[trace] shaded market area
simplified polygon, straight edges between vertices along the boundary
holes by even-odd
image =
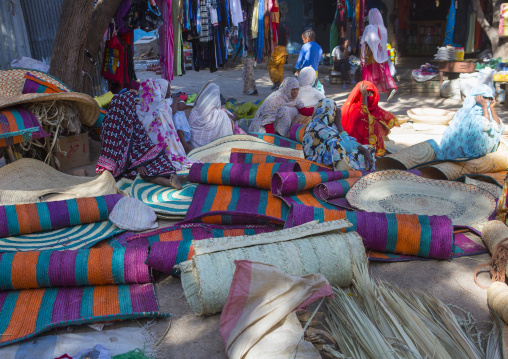
[[[508,107],[505,94],[508,72],[508,4],[500,1],[333,0],[318,1],[256,0],[13,0],[0,5],[0,358],[142,359],[151,358],[508,358],[508,286],[506,281],[508,244]]]

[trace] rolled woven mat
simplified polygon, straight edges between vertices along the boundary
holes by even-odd
[[[232,163],[298,163],[303,172],[315,172],[324,171],[333,172],[332,168],[307,160],[297,157],[279,155],[269,152],[240,149],[233,148],[231,152],[230,161]]]
[[[460,162],[445,162],[420,168],[422,175],[427,178],[447,180],[454,180],[464,175],[473,174],[482,174],[492,172],[498,172],[505,171],[508,167],[508,146],[501,142],[498,149],[495,153],[490,153],[483,157],[471,160]]]
[[[376,169],[378,171],[391,169],[406,170],[421,164],[429,162],[435,159],[436,155],[431,145],[427,142],[421,142],[397,152],[376,159]]]
[[[344,197],[348,192],[352,186],[360,177],[355,177],[351,178],[344,179],[318,184],[314,189],[314,193],[316,197],[322,200],[326,200]]]
[[[299,123],[297,123],[292,126],[290,130],[289,137],[292,140],[301,143],[303,143],[303,139],[305,132],[305,130],[307,126]]]
[[[100,196],[118,193],[114,177],[107,171],[96,177],[83,177],[67,175],[53,168],[41,161],[30,159],[21,159],[0,168],[0,205],[18,204],[31,203],[45,201],[53,201],[87,197]]]
[[[454,238],[453,226],[451,220],[445,216],[426,216],[399,214],[330,210],[300,205],[292,205],[284,228],[292,228],[316,220],[321,223],[345,218],[353,224],[346,231],[356,231],[362,237],[365,247],[379,252],[419,256],[424,258],[449,259],[451,255]]]
[[[274,195],[285,195],[299,192],[308,189],[313,188],[319,184],[342,179],[357,177],[362,177],[365,173],[361,171],[347,171],[325,172],[286,172],[280,171],[273,174],[271,184],[271,190]]]
[[[289,148],[297,150],[303,150],[303,148],[302,144],[284,137],[275,134],[259,133],[252,132],[248,134],[266,142],[282,147]]]
[[[115,248],[108,247],[76,250],[56,251],[12,252],[0,254],[0,291],[52,287],[71,287],[93,285],[151,283],[151,272],[145,263],[148,253],[148,246],[143,247]]]
[[[355,263],[366,262],[365,249],[358,234],[354,233],[341,234],[340,229],[347,227],[349,223],[343,220],[319,224],[313,223],[281,231],[246,237],[222,238],[211,239],[193,242],[195,253],[193,259],[181,264],[182,276],[181,276],[184,293],[193,311],[198,315],[213,314],[221,311],[226,302],[235,269],[234,260],[246,260],[274,265],[286,273],[294,275],[323,274],[332,286],[340,287],[349,285],[352,281],[353,276],[352,267]]]
[[[489,221],[482,229],[482,239],[490,253],[494,256],[494,251],[497,245],[503,240],[508,238],[508,227],[501,221],[496,220],[494,221]],[[508,248],[508,243],[505,242],[504,246]],[[508,275],[508,267],[505,274]]]
[[[493,282],[488,289],[487,294],[488,304],[491,310],[495,312],[502,318],[505,323],[508,322],[508,285],[503,282]]]
[[[43,232],[73,226],[98,222],[108,220],[109,215],[118,201],[124,196],[120,194],[106,195],[106,196],[71,199],[65,201],[43,202],[27,204],[0,206],[0,238],[19,235]]]
[[[227,164],[219,163],[197,163],[192,165],[189,174],[189,181],[196,183],[222,185],[268,189],[271,188],[270,183],[273,174],[277,172],[288,172],[301,171],[300,166],[296,163],[272,163],[250,164],[241,164],[231,163]]]

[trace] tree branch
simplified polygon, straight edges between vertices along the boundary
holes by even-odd
[[[472,0],[472,4],[476,14],[476,17],[477,21],[482,27],[485,32],[488,33],[488,31],[491,27],[490,23],[488,22],[482,9],[481,6],[480,0]]]

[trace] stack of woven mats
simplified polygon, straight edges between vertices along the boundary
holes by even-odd
[[[190,182],[199,183],[185,219],[182,223],[235,224],[265,224],[284,225],[288,228],[315,220],[331,220],[346,218],[353,223],[351,230],[357,231],[363,237],[365,246],[371,250],[369,254],[370,259],[393,261],[421,258],[448,259],[455,256],[485,253],[485,248],[463,234],[454,234],[453,225],[448,217],[424,216],[345,211],[343,209],[352,209],[344,197],[357,180],[369,172],[359,171],[334,171],[321,165],[298,158],[294,158],[255,151],[232,149],[231,164],[196,164],[192,166],[189,175]],[[379,221],[379,226],[372,226],[373,221]],[[290,169],[283,164],[295,164]],[[325,219],[325,214],[331,218]]]
[[[146,317],[165,317],[169,314],[160,314],[152,283],[151,270],[145,263],[148,253],[148,245],[129,248],[113,248],[106,246],[91,248],[96,243],[122,231],[107,220],[111,211],[123,195],[107,195],[93,198],[81,198],[62,201],[0,206],[0,276],[0,346],[16,342],[56,327],[105,321]]]

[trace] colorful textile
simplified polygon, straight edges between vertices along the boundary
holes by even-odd
[[[311,190],[302,191],[297,193],[284,195],[279,197],[284,201],[288,208],[293,204],[298,205],[304,205],[318,208],[322,208],[332,210],[336,210],[335,205],[328,203],[317,198]]]
[[[232,163],[298,163],[298,164],[303,172],[317,172],[322,171],[329,172],[333,171],[331,168],[303,159],[296,157],[280,155],[276,155],[269,152],[233,148],[231,152],[230,161]]]
[[[288,55],[287,51],[285,46],[278,45],[274,50],[271,57],[269,58],[267,66],[269,74],[271,80],[274,84],[278,82],[279,84],[283,82],[284,78],[284,64],[286,63],[286,59]]]
[[[271,188],[272,194],[279,196],[295,193],[313,188],[319,184],[351,177],[361,177],[365,174],[360,171],[347,171],[325,172],[284,172],[280,171],[273,174],[271,182]]]
[[[70,287],[94,285],[124,284],[147,283],[151,282],[151,272],[145,263],[148,252],[148,247],[115,248],[109,247],[60,251],[37,251],[0,253],[0,291],[10,290],[31,289],[49,287]]]
[[[384,137],[388,135],[394,126],[399,126],[398,119],[392,114],[384,110],[379,107],[379,92],[375,85],[367,80],[357,84],[341,108],[342,114],[341,124],[346,132],[357,140],[359,144],[368,145],[372,145],[376,150],[376,156],[383,156],[385,153]],[[360,84],[367,84],[367,91],[373,92],[373,96],[368,96],[368,106],[363,105],[363,97],[360,91]]]
[[[364,81],[368,81],[374,84],[377,89],[381,92],[388,93],[392,90],[397,90],[396,84],[391,74],[388,61],[383,63],[377,63],[373,56],[371,52],[366,58],[364,64],[362,61],[362,78]]]
[[[0,238],[0,252],[7,252],[49,250],[67,250],[83,248],[89,248],[101,241],[124,231],[118,228],[111,221],[104,221],[95,223],[82,225],[33,234],[24,235],[20,235],[12,237]]]
[[[151,250],[147,260],[147,265],[153,269],[168,274],[175,273],[174,266],[193,258],[194,252],[192,244],[192,240],[199,240],[211,238],[234,237],[252,235],[271,232],[277,229],[273,226],[254,225],[232,226],[222,226],[202,224],[185,224],[187,225],[170,227],[159,231],[147,233],[143,236],[139,235],[128,240],[129,242],[139,242],[140,238],[144,238],[147,241],[154,241],[151,245]]]
[[[305,132],[306,126],[298,123],[296,124],[295,124],[291,127],[289,135],[289,139],[301,143],[303,143],[303,139]]]
[[[71,288],[53,288],[31,289],[16,291],[0,292],[0,337],[0,347],[8,345],[37,335],[53,328],[116,320],[136,319],[144,317],[161,318],[169,318],[170,314],[160,313],[152,284],[133,284],[131,285],[116,285],[94,286]]]
[[[192,183],[185,183],[180,190],[155,184],[150,182],[145,181],[138,177],[134,182],[131,188],[131,196],[141,201],[154,210],[157,214],[176,218],[185,216],[193,198],[197,185]]]
[[[394,253],[438,259],[449,259],[451,255],[454,236],[452,222],[447,216],[428,216],[366,212],[330,211],[325,209],[293,205],[290,210],[285,228],[290,228],[316,220],[322,222],[346,218],[353,224],[346,231],[356,231],[363,239],[366,248],[387,253]]]
[[[483,111],[481,105],[477,103],[475,98],[478,94],[487,97],[494,98],[494,94],[493,89],[486,85],[480,85],[471,89],[470,93],[464,101],[463,106],[455,115],[445,132],[439,145],[433,140],[428,140],[436,154],[436,159],[441,160],[452,160],[460,158],[472,159],[485,156],[489,153],[497,151],[505,127],[502,120],[499,126],[494,120],[490,107],[490,101],[487,102],[489,117],[488,119],[483,116]]]
[[[119,194],[95,197],[71,199],[63,201],[45,202],[15,205],[0,206],[0,238],[4,237],[35,233],[53,230],[83,224],[93,223],[107,220],[115,205],[124,196]]]
[[[501,3],[500,16],[499,28],[498,33],[499,37],[504,37],[508,36],[508,3],[503,3],[502,5]]]
[[[49,135],[45,133],[36,117],[33,114],[33,113],[22,107],[12,107],[0,110],[0,147],[4,147],[19,143],[26,142],[49,136]]]
[[[345,197],[346,195],[354,184],[360,177],[355,177],[333,181],[317,185],[314,189],[314,193],[316,197],[322,200],[326,201],[337,198]]]
[[[293,77],[285,78],[277,91],[268,96],[259,109],[249,127],[249,132],[254,133],[265,133],[265,125],[273,124],[276,132],[279,136],[287,137],[294,118],[298,117],[298,113],[297,109],[304,107],[304,103],[297,99],[293,99],[291,93],[293,89],[299,88],[299,84],[297,79]]]
[[[35,76],[28,72],[24,77],[26,79],[23,87],[22,94],[33,93],[52,93],[67,92],[67,90],[60,88],[49,82],[41,79]]]
[[[174,123],[173,118],[173,113],[171,107],[173,99],[165,99],[169,85],[168,81],[161,79],[147,79],[141,83],[139,91],[139,101],[136,106],[136,113],[144,128],[153,144],[164,150],[166,154],[170,159],[176,171],[178,171],[189,168],[195,161],[187,157],[186,153],[177,132],[177,128]]]
[[[272,144],[282,147],[290,148],[298,150],[303,150],[303,148],[301,144],[297,142],[281,136],[275,134],[271,134],[259,132],[260,133],[253,132],[249,132],[249,135],[251,135],[269,143]]]
[[[183,223],[234,224],[283,224],[287,216],[288,208],[282,200],[272,195],[269,191],[256,188],[224,186],[210,185],[201,184],[197,187],[193,200]]]
[[[122,176],[129,178],[133,178],[137,176],[137,168],[142,166],[146,168],[147,177],[168,177],[175,173],[175,169],[165,151],[152,143],[136,114],[135,103],[135,99],[133,93],[127,92],[114,97],[110,105],[106,116],[101,127],[101,140],[102,150],[96,166],[96,172],[99,174],[107,170],[111,172],[115,178]]]
[[[158,29],[159,39],[159,53],[161,69],[161,77],[168,81],[173,81],[174,55],[174,38],[172,18],[172,2],[167,0],[157,0],[156,3],[161,13],[161,15],[164,20],[164,24]]]
[[[224,185],[270,189],[272,176],[277,172],[289,172],[300,171],[300,166],[296,163],[275,163],[245,164],[231,163],[227,164],[221,163],[209,163],[205,164],[194,164],[191,168],[189,174],[189,182],[207,184]]]
[[[367,164],[363,155],[358,150],[359,143],[345,132],[339,132],[334,123],[337,109],[335,102],[329,99],[325,99],[318,102],[313,116],[311,122],[307,125],[303,139],[303,146],[306,159],[329,166],[336,168],[344,162],[354,170],[367,170]],[[373,152],[372,148],[368,149]]]

